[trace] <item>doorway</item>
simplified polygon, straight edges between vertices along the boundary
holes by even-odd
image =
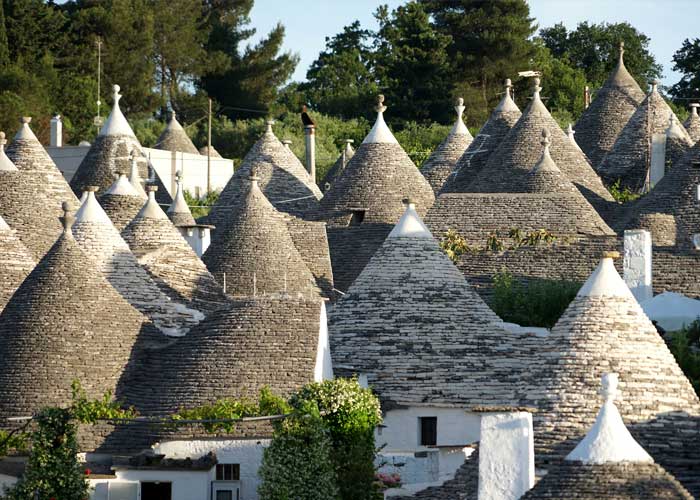
[[[141,482],[141,500],[172,500],[172,482]]]

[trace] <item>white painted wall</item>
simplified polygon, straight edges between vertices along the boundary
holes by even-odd
[[[453,477],[455,472],[464,462],[465,458],[471,454],[473,450],[464,446],[477,442],[480,435],[480,415],[456,408],[432,407],[410,407],[405,409],[391,410],[386,413],[383,423],[384,427],[374,432],[377,446],[386,445],[381,452],[381,459],[388,463],[382,468],[382,472],[397,472],[401,475],[402,483],[411,489],[409,485],[419,485],[423,487],[434,484],[440,484]],[[419,445],[419,417],[430,417],[437,416],[437,447],[427,447]],[[419,457],[414,456],[418,451]]]
[[[478,500],[517,500],[534,485],[534,447],[532,421],[531,413],[524,412],[513,412],[511,413],[488,413],[483,415],[481,419],[481,437],[479,447],[479,475]]]
[[[642,229],[624,230],[624,248],[623,273],[625,282],[639,303],[641,303],[652,298],[653,294],[652,285],[652,238],[650,232]]]
[[[211,232],[209,227],[199,226],[201,227],[178,227],[178,229],[181,234],[193,249],[200,258],[208,248],[211,242]]]
[[[142,147],[144,154],[148,156],[153,166],[171,195],[174,196],[176,189],[175,175],[178,170],[182,170],[184,175],[183,180],[184,188],[194,194],[198,191],[202,194],[206,193],[207,179],[207,157],[188,153],[174,152]],[[70,146],[63,147],[47,147],[47,151],[63,174],[66,179],[70,181],[90,147]],[[232,176],[234,168],[233,160],[218,158],[211,158],[211,184],[213,190],[221,190]]]
[[[663,177],[665,173],[666,147],[666,141],[667,137],[666,132],[662,134],[653,134],[652,137],[651,148],[650,171],[649,177],[650,181],[650,188],[655,186]]]
[[[326,309],[325,302],[322,301],[320,311],[320,325],[314,374],[314,381],[318,382],[333,379],[333,372],[331,354],[329,340]]]

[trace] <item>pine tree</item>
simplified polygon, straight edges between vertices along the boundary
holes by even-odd
[[[4,2],[0,1],[0,69],[6,67],[10,63],[8,41],[5,23],[4,8],[3,3]]]

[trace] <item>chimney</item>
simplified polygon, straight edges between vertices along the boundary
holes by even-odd
[[[315,153],[315,125],[305,125],[305,135],[306,157],[306,166],[311,178],[312,182],[316,182]]]
[[[292,142],[290,139],[284,139],[282,142],[283,144],[286,148],[291,150],[291,146]]]
[[[50,124],[50,147],[63,147],[62,136],[62,123],[61,116],[57,114],[51,119]]]
[[[652,237],[649,231],[641,229],[624,230],[624,249],[623,272],[624,280],[626,284],[630,289],[637,300],[640,303],[653,297],[652,285]]]
[[[532,417],[530,413],[522,411],[482,413],[480,431],[479,456],[478,500],[516,500],[534,486],[535,471],[534,462],[534,447]]]

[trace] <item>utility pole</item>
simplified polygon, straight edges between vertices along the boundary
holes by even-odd
[[[208,100],[208,132],[207,145],[207,194],[211,193],[211,150],[212,146],[211,141],[212,114],[212,100],[210,97]]]
[[[98,135],[103,122],[101,115],[101,101],[100,97],[101,83],[101,53],[102,41],[101,37],[98,37],[96,42],[98,55],[97,76],[97,98],[96,102],[97,106],[97,114],[94,119],[94,125],[96,126]]]

